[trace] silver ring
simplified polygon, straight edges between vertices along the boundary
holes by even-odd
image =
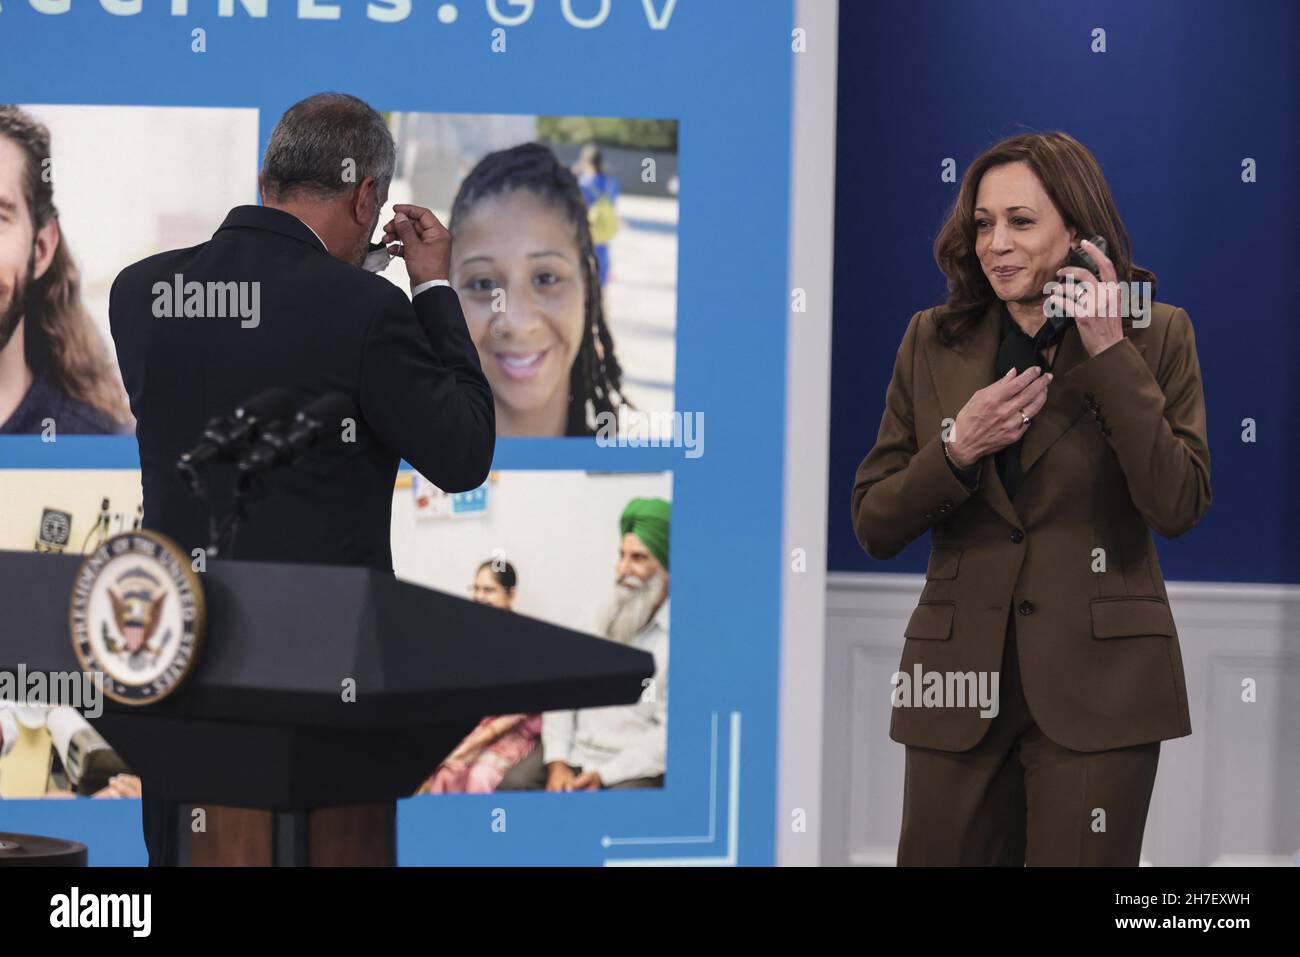
[[[1025,415],[1022,408],[1020,412],[1022,420],[1022,426],[1028,426],[1031,422],[1031,418]]]

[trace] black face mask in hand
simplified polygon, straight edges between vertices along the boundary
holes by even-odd
[[[1078,267],[1086,270],[1100,281],[1100,267],[1082,246],[1070,248],[1063,267]],[[1045,327],[1051,327],[1055,335],[1059,334],[1075,321],[1073,317],[1065,315],[1049,316]],[[1108,255],[1108,246],[1106,240],[1099,234],[1088,239],[1103,255]],[[1038,348],[1044,349],[1051,343],[1046,343]]]

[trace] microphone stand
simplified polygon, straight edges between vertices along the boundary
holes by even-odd
[[[257,477],[240,469],[237,477],[233,495],[233,507],[232,512],[228,519],[225,531],[227,537],[226,544],[233,552],[234,542],[241,525],[247,518],[254,500],[257,489],[254,484]]]
[[[207,488],[206,480],[201,470],[197,468],[187,468],[179,470],[192,494],[200,503],[207,517],[208,529],[208,542],[207,553],[208,557],[217,557],[220,549],[220,535],[217,517],[211,503]]]

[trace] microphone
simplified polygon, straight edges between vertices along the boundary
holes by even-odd
[[[87,546],[98,531],[100,545],[106,540],[111,520],[110,513],[110,501],[108,497],[104,497],[101,502],[100,513],[95,523],[90,529],[84,539],[81,548],[81,553],[84,554]]]
[[[299,411],[287,428],[276,424],[263,431],[256,443],[239,459],[238,466],[242,473],[262,472],[294,461],[302,454],[338,429],[345,418],[356,418],[358,414],[355,405],[349,396],[339,391],[320,396]]]
[[[233,458],[237,450],[277,419],[283,419],[292,414],[294,404],[292,391],[282,388],[272,388],[262,392],[238,406],[231,417],[211,419],[205,427],[199,442],[190,450],[181,455],[175,467],[193,488],[197,480],[199,471],[212,461]]]

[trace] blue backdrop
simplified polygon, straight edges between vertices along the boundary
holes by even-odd
[[[679,120],[680,193],[676,384],[679,409],[706,413],[705,455],[687,460],[682,449],[598,449],[592,440],[500,440],[494,467],[674,472],[672,674],[667,783],[662,792],[423,797],[400,803],[399,854],[401,864],[581,863],[683,859],[761,865],[774,857],[779,645],[791,51],[791,5],[784,0],[755,4],[746,0],[617,0],[603,26],[579,30],[565,21],[559,0],[538,0],[528,21],[507,29],[507,53],[491,53],[492,7],[512,17],[524,8],[508,1],[462,0],[454,23],[440,23],[435,2],[418,2],[400,24],[370,21],[360,0],[343,1],[339,20],[301,19],[290,0],[272,0],[270,16],[253,20],[235,3],[232,17],[216,17],[217,0],[193,0],[191,16],[171,17],[169,2],[146,0],[137,16],[111,16],[97,3],[78,0],[62,15],[41,15],[20,0],[8,0],[0,13],[0,89],[5,102],[259,107],[263,145],[282,110],[307,93],[336,88],[361,96],[381,110],[671,118]],[[95,864],[144,863],[135,802],[79,801],[0,802],[0,830],[57,834],[87,841]],[[0,468],[138,467],[134,439],[74,438],[43,446],[37,438],[0,439]],[[645,6],[672,15],[663,31],[649,28]],[[190,30],[205,27],[208,53],[192,54]],[[594,15],[600,0],[573,0],[578,16]],[[258,157],[249,156],[248,193],[253,198]],[[507,812],[505,833],[492,829],[497,807]]]
[[[1300,505],[1287,478],[1300,474],[1296,419],[1300,404],[1292,371],[1300,343],[1295,320],[1300,256],[1300,5],[1290,0],[1229,3],[1218,0],[1101,0],[1085,4],[998,0],[976,4],[935,0],[875,0],[841,5],[828,567],[833,570],[922,571],[930,544],[925,535],[889,563],[875,562],[860,549],[851,527],[850,496],[855,470],[875,440],[896,352],[911,314],[943,301],[946,287],[930,249],[960,185],[940,181],[942,158],[954,157],[960,174],[985,147],[1024,130],[1063,129],[1090,147],[1101,163],[1133,242],[1135,260],[1158,274],[1158,299],[1185,308],[1193,321],[1203,373],[1212,461],[1212,506],[1197,527],[1172,543],[1156,537],[1165,574],[1169,579],[1300,582]],[[1258,182],[1243,184],[1241,162],[1248,156],[1258,163]],[[1092,29],[1106,29],[1106,53],[1091,53]],[[1241,441],[1243,418],[1257,422],[1257,442]]]

